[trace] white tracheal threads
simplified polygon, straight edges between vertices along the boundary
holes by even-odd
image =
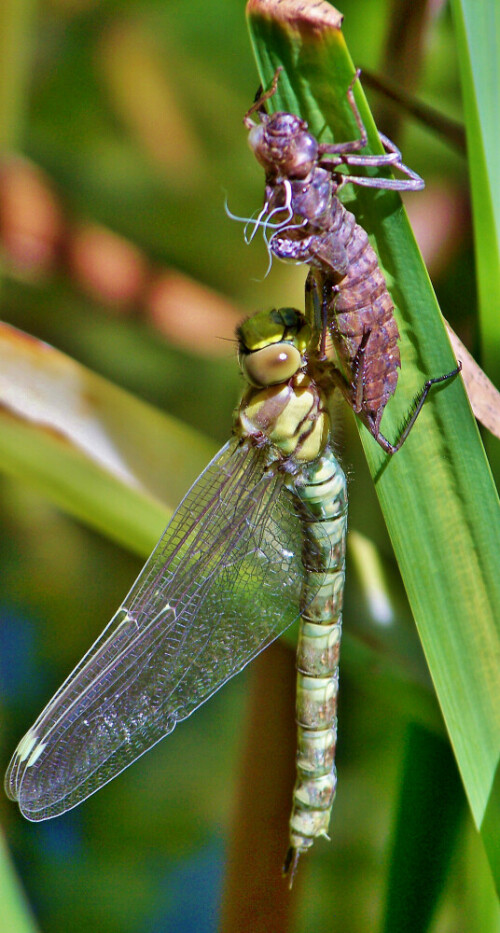
[[[297,651],[297,688],[296,711],[298,730],[297,776],[293,797],[293,807],[290,823],[290,861],[296,863],[298,856],[312,846],[316,837],[327,835],[336,786],[335,754],[337,713],[338,669],[341,631],[347,513],[347,498],[345,477],[333,454],[328,449],[320,459],[309,467],[307,484],[294,490],[316,519],[303,522],[304,542],[302,559],[308,572],[302,593],[302,618]]]

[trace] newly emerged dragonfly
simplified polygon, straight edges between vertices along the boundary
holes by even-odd
[[[372,188],[417,191],[425,186],[421,177],[402,163],[401,153],[387,137],[379,134],[386,152],[382,155],[363,155],[358,152],[367,145],[367,134],[353,95],[353,85],[359,76],[357,72],[347,91],[347,98],[360,134],[355,140],[333,144],[320,144],[299,117],[287,112],[266,113],[262,104],[276,93],[280,67],[268,91],[260,95],[245,116],[244,122],[249,131],[249,144],[267,174],[264,205],[255,224],[270,232],[269,250],[278,258],[310,265],[307,288],[312,297],[312,307],[319,308],[313,316],[319,318],[323,353],[328,329],[338,358],[331,370],[331,378],[382,448],[390,455],[400,449],[416,419],[432,386],[457,374],[459,370],[428,380],[422,388],[410,417],[396,442],[392,443],[381,433],[380,426],[385,406],[395,391],[401,362],[398,346],[399,332],[394,316],[394,306],[375,252],[369,242],[367,233],[339,200],[338,193],[348,183]],[[388,167],[400,170],[407,177],[399,179],[351,174],[341,171],[342,167],[353,168],[361,166]],[[251,115],[257,111],[261,122],[255,123]]]
[[[238,329],[241,369],[250,384],[235,414],[232,439],[217,454],[186,495],[125,600],[99,638],[51,700],[17,748],[6,775],[6,791],[29,820],[37,821],[60,815],[86,799],[159,741],[284,631],[300,614],[301,620],[297,664],[297,705],[298,739],[297,774],[285,870],[292,878],[299,856],[327,831],[335,790],[336,707],[347,513],[346,479],[330,447],[330,422],[311,343],[310,329],[299,312],[289,308],[256,314]]]

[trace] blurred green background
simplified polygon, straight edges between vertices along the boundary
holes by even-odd
[[[46,340],[98,373],[200,430],[217,444],[227,439],[240,384],[231,341],[236,320],[261,306],[301,305],[305,270],[276,263],[266,279],[267,257],[262,243],[244,244],[242,227],[225,216],[225,197],[233,213],[250,216],[261,203],[263,175],[248,150],[242,118],[259,84],[247,37],[243,2],[47,0],[38,4],[8,0],[2,13],[5,50],[11,36],[16,54],[4,55],[4,126],[0,200],[3,256],[2,319]],[[339,787],[331,828],[332,844],[319,843],[304,863],[291,918],[283,918],[283,929],[358,931],[375,930],[487,931],[500,928],[490,879],[442,730],[410,614],[351,417],[339,416],[343,464],[350,476],[350,526],[374,541],[390,602],[385,628],[370,599],[370,583],[353,562],[348,571],[338,759]],[[0,817],[27,901],[41,930],[159,931],[204,933],[218,929],[230,824],[238,793],[238,762],[245,740],[248,676],[245,672],[150,754],[81,807],[52,823],[32,825],[1,795]],[[0,595],[1,763],[3,770],[18,740],[113,613],[140,568],[140,560],[60,512],[25,484],[2,476]],[[370,99],[380,128],[402,145],[406,161],[426,179],[426,191],[408,198],[407,206],[445,316],[473,352],[479,351],[466,160],[436,135],[403,119],[374,94]],[[453,25],[448,5],[344,0],[344,33],[355,64],[395,79],[450,116],[460,119],[461,107]],[[409,829],[421,853],[420,872],[405,884],[415,892],[415,902],[405,901],[405,924],[398,916],[390,865],[405,863],[394,828],[400,805],[416,819]],[[422,827],[437,829],[441,850]],[[396,27],[404,20],[406,48]]]

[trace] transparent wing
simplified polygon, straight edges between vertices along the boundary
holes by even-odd
[[[7,794],[18,801],[23,814],[31,820],[42,820],[65,812],[96,791],[161,739],[278,636],[299,615],[299,598],[304,571],[301,561],[301,524],[294,510],[292,498],[281,477],[265,472],[263,453],[233,440],[220,451],[186,495],[120,609],[84,658],[55,695],[17,749],[6,775]]]

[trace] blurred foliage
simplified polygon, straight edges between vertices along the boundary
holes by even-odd
[[[64,207],[66,222],[88,220],[109,226],[144,251],[151,271],[172,267],[226,296],[240,315],[263,305],[302,303],[303,271],[276,264],[263,282],[267,259],[262,245],[244,246],[241,228],[224,215],[224,197],[236,214],[251,214],[262,201],[262,173],[249,153],[241,120],[258,86],[241,3],[229,0],[160,3],[155,0],[43,0],[35,10],[18,49],[19,86],[24,89],[13,124],[18,128],[17,148],[47,173]],[[0,814],[25,892],[42,930],[160,931],[215,931],[222,893],[226,838],[234,801],[247,675],[241,675],[142,761],[80,808],[53,823],[30,825],[0,796]],[[438,877],[438,909],[427,928],[407,916],[405,929],[477,933],[500,928],[483,851],[461,803],[456,777],[436,736],[414,760],[407,727],[419,714],[406,705],[402,711],[381,686],[379,703],[373,696],[386,675],[374,666],[361,676],[348,642],[340,705],[339,790],[332,823],[332,845],[319,843],[306,863],[293,929],[301,933],[324,928],[352,933],[381,927],[389,867],[399,844],[397,808],[410,794],[408,774],[423,763],[452,789],[456,807],[456,841],[447,823],[449,870]],[[1,516],[0,679],[4,726],[0,743],[2,768],[21,735],[112,614],[139,568],[138,560],[62,514],[12,478],[0,480]],[[3,319],[55,345],[84,364],[219,441],[226,439],[239,385],[231,344],[218,360],[167,344],[137,306],[126,317],[83,295],[63,263],[40,277],[7,266],[1,296]],[[429,216],[441,232],[435,282],[443,312],[471,349],[478,348],[473,257],[468,223],[466,165],[446,144],[419,127],[405,125],[401,142],[408,162],[427,179],[427,193],[445,191],[446,199],[426,203],[420,243],[426,253]],[[351,475],[351,526],[369,535],[388,570],[388,586],[397,612],[396,637],[419,671],[423,660],[360,447],[350,420],[344,430],[344,462]],[[417,89],[420,96],[455,118],[461,115],[456,49],[449,9],[429,3]],[[383,72],[390,8],[387,0],[344,0],[344,32],[356,65]],[[351,573],[345,612],[346,630],[361,616],[377,631]],[[426,806],[430,820],[439,804],[415,790],[411,807]],[[450,203],[463,204],[460,222],[446,223]],[[424,858],[414,884],[424,886],[429,865]]]

